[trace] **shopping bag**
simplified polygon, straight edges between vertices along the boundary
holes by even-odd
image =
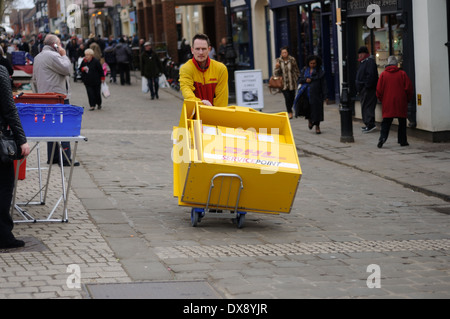
[[[170,85],[167,80],[165,75],[163,73],[159,78],[159,87],[162,88],[169,88],[170,86]]]
[[[108,86],[104,81],[101,86],[102,95],[106,98],[108,98],[110,95],[110,91]]]
[[[148,79],[146,77],[142,76],[142,93],[148,93],[149,91],[148,83]]]

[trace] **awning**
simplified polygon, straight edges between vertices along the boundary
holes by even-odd
[[[0,28],[1,32],[5,32],[9,34],[14,34],[14,30],[8,26],[4,25],[0,25]]]

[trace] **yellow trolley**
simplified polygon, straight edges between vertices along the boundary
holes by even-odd
[[[173,147],[172,151],[173,167],[173,191],[179,205],[191,207],[191,223],[195,228],[205,215],[234,219],[239,229],[243,226],[247,212],[275,214],[290,214],[302,173],[296,147],[287,113],[267,114],[245,107],[234,106],[226,107],[210,107],[196,101],[184,100],[179,126],[173,129]]]

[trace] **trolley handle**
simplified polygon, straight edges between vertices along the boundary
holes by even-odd
[[[240,185],[235,205],[234,213],[236,214],[237,212],[241,191],[243,188],[243,182],[242,178],[238,175],[236,174],[224,173],[221,173],[214,175],[211,180],[211,183],[208,195],[208,198],[205,211],[208,211],[210,203],[211,194],[212,190],[214,187],[214,180],[219,177],[229,177],[232,179],[237,177],[240,181]]]

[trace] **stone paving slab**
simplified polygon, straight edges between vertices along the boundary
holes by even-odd
[[[36,238],[46,250],[29,252],[9,251],[0,253],[0,298],[91,298],[85,286],[100,284],[195,281],[206,282],[218,293],[225,298],[449,298],[450,285],[448,241],[450,237],[448,215],[449,203],[445,201],[449,188],[444,179],[449,170],[438,164],[448,162],[448,145],[435,145],[410,138],[411,148],[401,148],[390,142],[381,150],[376,148],[377,134],[361,135],[355,130],[355,144],[347,145],[339,142],[339,116],[336,106],[326,106],[326,119],[320,137],[308,131],[305,120],[298,119],[291,122],[304,174],[292,214],[275,216],[248,214],[244,229],[239,229],[229,220],[204,219],[199,227],[191,228],[189,209],[177,206],[177,201],[172,197],[171,128],[178,124],[181,101],[172,91],[162,90],[158,101],[150,102],[148,96],[129,92],[140,92],[138,83],[130,87],[116,86],[101,112],[88,112],[83,120],[82,131],[90,140],[78,148],[82,166],[75,170],[73,190],[70,194],[69,224],[18,224],[14,233],[20,238]],[[371,289],[367,286],[368,265],[380,265],[381,275],[381,288]],[[283,97],[268,95],[265,112],[283,112]],[[87,99],[82,84],[73,85],[73,104],[83,105]],[[79,266],[82,288],[70,288],[74,273]],[[20,196],[33,194],[33,188],[21,188]],[[22,183],[32,187],[31,178]],[[425,180],[440,181],[428,185]],[[433,164],[428,168],[427,159]]]
[[[129,282],[130,279],[112,250],[102,236],[79,200],[73,193],[69,192],[69,223],[25,223],[15,224],[14,232],[16,236],[26,242],[26,247],[16,249],[0,250],[0,299],[20,299],[77,298],[86,298],[87,294],[80,284],[110,282],[118,283]],[[25,208],[34,216],[39,217],[47,214],[60,194],[60,178],[56,171],[52,171],[48,200],[46,205],[29,206]],[[37,171],[28,172],[25,181],[19,181],[18,195],[17,200],[27,202],[28,195],[34,195],[38,185]],[[37,158],[34,154],[27,159],[27,168],[37,167]],[[75,286],[77,270],[79,270],[80,287]],[[62,206],[54,214],[62,217]],[[22,220],[15,213],[14,220]]]

